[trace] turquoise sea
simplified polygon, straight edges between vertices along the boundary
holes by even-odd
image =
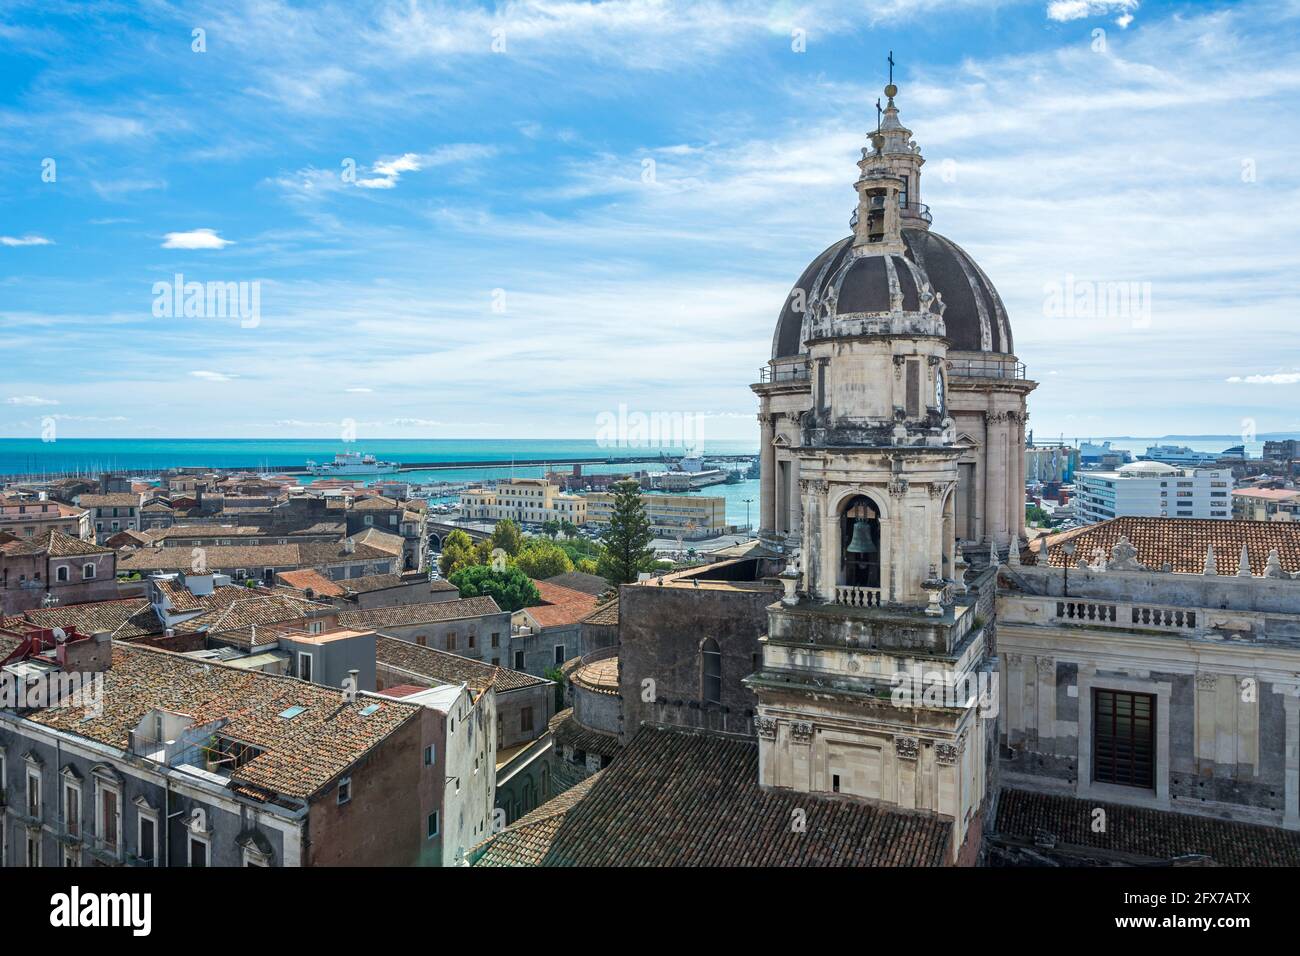
[[[378,440],[350,443],[317,439],[63,439],[49,443],[27,439],[0,439],[0,475],[22,474],[52,477],[70,473],[95,475],[103,471],[124,471],[146,477],[171,467],[247,468],[264,473],[302,466],[307,460],[328,461],[343,450],[372,454],[381,460],[404,462],[499,461],[502,467],[406,471],[389,477],[423,484],[509,477],[540,477],[547,469],[541,466],[511,466],[511,459],[618,458],[616,465],[583,465],[585,472],[596,474],[658,468],[659,452],[679,456],[684,448],[603,447],[593,440],[535,439],[505,440]],[[714,486],[697,493],[726,498],[729,523],[745,524],[747,498],[754,499],[749,508],[751,520],[757,520],[758,481],[746,481],[739,484]],[[757,441],[712,441],[703,448],[706,455],[757,455]],[[305,483],[312,477],[303,475],[299,480]]]

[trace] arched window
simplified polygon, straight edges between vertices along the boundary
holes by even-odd
[[[701,696],[704,704],[721,704],[722,690],[722,658],[720,648],[715,639],[708,638],[700,645],[701,663]]]
[[[860,587],[879,588],[881,584],[881,565],[880,556],[881,530],[878,511],[873,503],[865,496],[857,496],[849,501],[842,514],[840,522],[841,559],[843,584]]]
[[[95,576],[95,564],[85,564],[83,567],[83,579],[93,579]]]
[[[67,566],[61,566],[57,568],[56,575],[56,580],[59,582],[66,582],[69,578],[69,570]]]

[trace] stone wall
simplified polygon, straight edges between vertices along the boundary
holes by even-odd
[[[759,639],[767,630],[767,607],[777,600],[780,589],[749,586],[731,588],[721,585],[695,587],[678,583],[667,586],[625,584],[620,591],[620,686],[624,715],[624,744],[644,722],[704,728],[734,733],[753,734],[754,695],[740,682],[758,669],[761,658]],[[702,704],[701,644],[707,637],[717,641],[722,655],[722,706]]]

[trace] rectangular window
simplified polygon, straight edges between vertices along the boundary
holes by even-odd
[[[351,781],[349,776],[341,779],[338,786],[337,801],[340,806],[351,801]]]
[[[906,412],[908,416],[914,418],[920,416],[920,362],[910,359],[906,364]]]
[[[555,645],[554,650],[554,662],[557,667],[565,663],[565,649],[564,645]]]
[[[533,712],[532,707],[523,707],[520,711],[520,728],[521,732],[531,732],[533,729]]]
[[[118,844],[118,797],[116,792],[105,788],[101,793],[101,803],[100,836],[104,847],[111,851],[116,851]]]
[[[456,636],[455,632],[448,632],[446,640],[446,649],[449,651],[454,651],[456,647]]]
[[[197,838],[191,837],[189,841],[189,865],[192,867],[203,868],[208,866],[208,847],[206,842]]]
[[[29,772],[27,776],[27,816],[39,819],[41,815],[41,783],[40,776],[34,772]]]
[[[64,797],[64,816],[66,833],[71,836],[79,836],[80,812],[80,799],[81,793],[79,788],[72,785],[66,785]]]
[[[495,648],[499,647],[499,642],[500,636],[499,632],[491,634],[491,647]]]
[[[312,681],[312,656],[308,653],[300,652],[298,656],[298,674],[299,678],[305,681]]]
[[[428,815],[426,827],[427,838],[431,839],[437,836],[439,831],[439,816],[437,811]]]
[[[514,665],[515,669],[520,671],[524,670],[524,651],[516,651],[514,657],[515,664]]]
[[[1093,781],[1149,789],[1154,789],[1154,740],[1155,696],[1097,689],[1093,693]]]
[[[424,766],[432,766],[435,761],[435,752],[434,747],[432,745],[424,747]]]
[[[139,818],[138,857],[149,866],[155,865],[156,825],[152,818],[141,815]]]

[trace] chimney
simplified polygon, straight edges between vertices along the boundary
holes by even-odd
[[[67,635],[59,643],[59,659],[62,667],[66,672],[100,673],[108,670],[111,666],[112,644],[112,634],[108,631],[98,631],[88,637],[75,637]]]
[[[356,543],[354,539],[350,537],[344,539],[343,544],[343,550],[345,554],[351,554],[355,553]]]

